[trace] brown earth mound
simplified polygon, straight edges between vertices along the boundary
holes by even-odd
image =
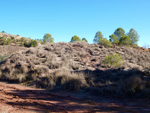
[[[106,90],[113,92],[113,91],[117,92],[116,88],[120,87],[120,82],[128,78],[133,82],[132,77],[129,76],[138,75],[137,82],[141,85],[140,79],[144,83],[143,79],[148,80],[140,77],[145,75],[145,70],[149,72],[150,66],[150,53],[146,51],[141,51],[135,48],[129,47],[119,47],[117,46],[113,48],[106,48],[103,46],[96,44],[89,44],[84,42],[76,43],[59,43],[43,45],[39,46],[35,48],[30,48],[26,50],[19,51],[19,52],[12,55],[3,62],[1,63],[0,68],[0,75],[2,80],[8,80],[18,82],[23,82],[24,84],[33,85],[39,87],[51,89],[56,88],[61,88],[75,90],[79,90],[82,88],[89,88],[93,89],[93,87],[100,88],[100,93],[107,92]],[[117,53],[121,55],[123,59],[123,65],[118,69],[113,69],[102,64],[103,59],[107,55],[113,54]],[[127,86],[121,85],[125,88]]]

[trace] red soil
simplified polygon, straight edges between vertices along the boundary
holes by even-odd
[[[140,100],[135,102],[127,100],[126,101],[112,100],[101,98],[94,99],[96,100],[99,99],[99,101],[91,101],[83,99],[83,98],[71,95],[69,96],[64,93],[65,94],[55,93],[56,94],[40,89],[36,89],[23,86],[14,84],[9,84],[1,82],[0,83],[0,113],[2,112],[9,113],[46,113],[59,112],[70,113],[68,112],[78,113],[82,112],[89,113],[93,113],[98,112],[105,113],[109,112],[114,113],[123,112],[128,113],[141,113],[150,112],[150,104],[149,100],[145,101]]]

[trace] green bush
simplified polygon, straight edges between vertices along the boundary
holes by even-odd
[[[122,45],[131,45],[132,41],[129,36],[122,36],[119,41],[119,44]]]
[[[101,40],[100,44],[104,45],[106,47],[112,47],[112,45],[110,41],[105,38]]]
[[[23,36],[20,40],[20,42],[24,42],[25,40],[25,38]]]
[[[30,47],[30,42],[29,42],[25,40],[24,43],[25,48],[26,47]]]
[[[117,68],[121,66],[123,64],[123,60],[121,56],[117,54],[115,54],[106,56],[105,57],[102,63],[105,65],[110,66],[108,67],[113,67]]]
[[[76,35],[74,36],[73,36],[70,42],[82,41],[81,40],[77,35]]]
[[[3,46],[6,45],[7,45],[7,40],[5,39],[3,39]]]
[[[16,38],[12,37],[10,38],[13,40]]]
[[[0,38],[0,44],[2,45],[6,45],[7,44],[7,40],[6,40],[5,36],[1,37]]]
[[[11,42],[12,44],[12,39],[10,38],[8,39],[7,40],[7,41],[8,46]]]
[[[82,38],[82,41],[88,42],[86,38]]]
[[[38,46],[38,42],[35,40],[31,40],[30,42],[24,41],[24,46],[27,47],[37,47]]]
[[[22,41],[20,45],[24,47],[24,43]]]
[[[35,40],[31,40],[30,43],[31,47],[37,47],[38,46],[38,42]]]

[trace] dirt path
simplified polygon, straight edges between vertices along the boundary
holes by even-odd
[[[81,98],[74,97],[60,94],[54,94],[44,90],[39,89],[35,89],[27,87],[14,84],[9,84],[1,82],[0,83],[0,113],[46,113],[59,112],[70,113],[68,112],[78,113],[82,112],[89,113],[101,112],[104,113],[108,112],[115,113],[120,113],[124,112],[128,113],[143,113],[150,112],[150,107],[149,100],[146,104],[146,102],[139,102],[140,104],[130,102],[130,104],[129,105],[129,101],[125,102],[115,101],[109,101],[101,100],[98,102],[91,101],[87,101]]]

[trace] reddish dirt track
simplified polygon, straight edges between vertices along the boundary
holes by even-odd
[[[128,100],[126,101],[118,101],[120,100],[113,101],[111,100],[109,101],[101,98],[100,101],[94,102],[96,101],[87,101],[82,98],[71,96],[53,93],[44,90],[31,88],[19,85],[0,82],[0,113],[50,113],[54,112],[63,113],[82,113],[80,112],[89,113],[93,113],[97,112],[106,113],[110,112],[113,113],[146,113],[150,112],[150,103],[148,100],[143,102],[141,100],[135,103]]]

